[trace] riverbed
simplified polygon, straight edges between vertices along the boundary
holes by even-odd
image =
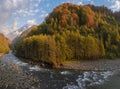
[[[26,63],[22,61],[11,53],[7,54],[6,54],[0,57],[0,61],[1,59],[3,64],[4,63],[8,64],[8,66],[12,64],[16,65],[21,68],[22,71],[25,71],[30,73],[39,80],[40,85],[40,89],[119,89],[120,87],[120,83],[119,85],[120,79],[120,72],[119,68],[118,68],[111,70],[81,70],[73,69],[75,70],[61,69],[50,69],[42,68],[36,65],[33,65]],[[113,64],[112,66],[114,66]]]

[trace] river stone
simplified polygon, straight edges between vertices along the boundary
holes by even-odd
[[[40,86],[38,85],[40,85],[38,80],[36,79],[38,78],[35,78],[30,74],[29,73],[24,71],[24,72],[17,66],[13,65],[15,66],[11,65],[11,67],[9,64],[9,66],[6,64],[4,64],[0,63],[0,89],[40,89]]]

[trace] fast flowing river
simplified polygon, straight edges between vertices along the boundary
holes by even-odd
[[[0,58],[1,59],[3,63],[11,64],[15,64],[20,67],[23,71],[26,71],[31,73],[40,80],[40,85],[41,89],[120,89],[120,70],[106,71],[88,71],[72,70],[65,70],[51,69],[47,69],[43,68],[23,62],[16,57],[11,53],[7,54],[6,54],[1,57]]]

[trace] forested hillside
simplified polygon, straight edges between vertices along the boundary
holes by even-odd
[[[0,55],[1,53],[5,53],[9,52],[10,48],[9,50],[9,43],[10,41],[2,34],[0,34]]]
[[[108,7],[102,6],[98,6],[90,5],[86,5],[89,6],[94,12],[102,14],[109,16],[114,17],[116,21],[120,22],[120,11],[118,11],[112,12],[112,10],[107,8]]]
[[[44,22],[34,29],[31,30],[26,36],[21,39],[15,44],[15,48],[14,51],[17,56],[34,61],[38,62],[39,63],[49,63],[53,65],[54,66],[59,66],[63,62],[67,60],[90,60],[94,59],[111,58],[116,58],[120,57],[120,25],[119,21],[116,20],[117,17],[113,15],[113,12],[105,7],[105,12],[101,12],[103,11],[99,9],[96,9],[99,7],[93,7],[89,5],[85,5],[85,6],[68,3],[65,3],[55,8],[49,15]],[[23,35],[25,34],[24,32]]]

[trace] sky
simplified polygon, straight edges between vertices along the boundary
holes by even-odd
[[[120,11],[120,0],[0,0],[0,33],[4,33],[2,34],[6,35],[10,32],[12,32],[25,25],[26,24],[34,25],[37,24],[37,25],[43,22],[44,21],[46,16],[57,6],[63,3],[65,3],[69,2],[74,3],[79,5],[82,4],[82,5],[89,4],[93,4],[98,6],[102,5],[106,6],[114,11]]]

